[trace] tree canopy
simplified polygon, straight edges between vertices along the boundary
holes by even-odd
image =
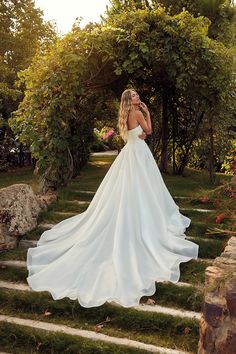
[[[149,103],[155,127],[153,137],[150,146],[155,150],[155,138],[157,130],[161,131],[161,170],[166,171],[168,157],[172,156],[173,169],[182,174],[187,163],[192,145],[198,135],[199,127],[210,120],[211,125],[223,116],[230,126],[232,122],[233,106],[232,96],[235,89],[234,70],[234,49],[220,41],[208,36],[210,20],[203,16],[196,17],[186,10],[176,14],[172,14],[159,4],[150,4],[146,1],[113,1],[113,6],[104,17],[102,24],[91,24],[82,29],[78,25],[74,26],[73,31],[46,50],[36,56],[28,69],[21,74],[21,78],[26,86],[25,96],[18,109],[10,121],[11,126],[19,139],[30,144],[32,153],[37,159],[37,171],[44,176],[53,175],[53,186],[67,183],[78,171],[79,166],[88,158],[94,119],[98,111],[99,102],[108,96],[115,99],[119,98],[122,91],[129,85],[137,89]],[[126,4],[130,6],[128,11],[123,9]]]
[[[17,75],[18,72],[27,68],[30,64],[36,52],[43,44],[46,45],[55,38],[55,30],[52,24],[44,21],[42,11],[36,8],[35,7],[34,1],[30,0],[8,1],[10,0],[0,0],[0,80],[0,114],[4,119],[8,118],[12,110],[17,108],[17,104],[22,96],[21,88],[16,85]]]

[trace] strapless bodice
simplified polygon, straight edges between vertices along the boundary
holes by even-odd
[[[140,140],[139,136],[143,131],[142,127],[139,124],[138,126],[132,129],[128,130],[127,135],[127,142],[138,141],[145,141],[141,139]]]

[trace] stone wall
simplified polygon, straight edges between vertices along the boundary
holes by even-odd
[[[203,316],[200,322],[200,336],[198,350],[198,354],[236,354],[236,237],[231,237],[229,240],[225,249],[221,256],[215,259],[212,266],[207,267],[205,275],[205,290],[203,308]]]
[[[57,192],[45,195],[37,194],[34,193],[30,185],[20,183],[22,184],[16,184],[0,189],[0,249],[8,249],[16,247],[20,237],[37,227],[37,218],[42,209],[46,209],[49,204],[57,199]]]

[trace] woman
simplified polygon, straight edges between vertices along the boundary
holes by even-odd
[[[149,112],[145,104],[141,103],[137,93],[131,89],[123,91],[120,105],[118,125],[120,133],[126,144],[114,161],[104,178],[86,211],[82,213],[61,221],[51,229],[43,232],[35,248],[29,248],[27,255],[27,266],[29,273],[27,280],[31,288],[37,291],[49,291],[55,300],[67,297],[74,300],[78,300],[83,307],[92,307],[99,306],[106,302],[115,302],[125,307],[137,306],[142,296],[149,296],[155,293],[155,282],[170,281],[176,283],[180,275],[179,264],[198,257],[198,245],[185,239],[185,230],[190,224],[191,220],[181,214],[165,185],[157,165],[149,148],[144,139],[147,134],[152,134],[152,127]],[[145,114],[145,118],[139,107]]]

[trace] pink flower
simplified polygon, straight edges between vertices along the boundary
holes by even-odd
[[[113,129],[109,130],[106,134],[106,139],[108,139],[108,138],[113,136],[114,134],[114,130]]]

